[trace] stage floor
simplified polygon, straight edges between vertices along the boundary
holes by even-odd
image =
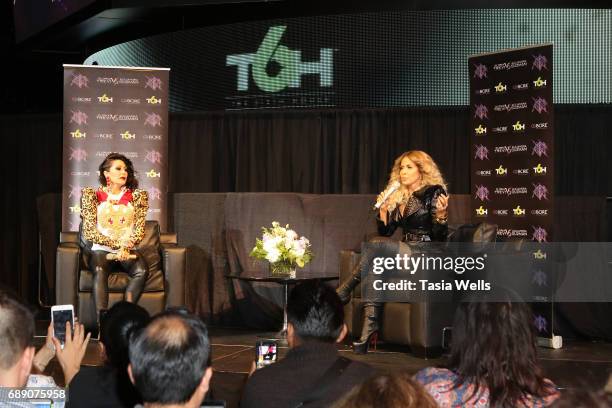
[[[561,388],[602,388],[612,372],[612,343],[593,342],[564,339],[564,348],[557,350],[538,348],[539,360],[547,377],[551,379]],[[212,343],[212,360],[214,371],[211,387],[214,399],[226,400],[229,407],[237,407],[243,385],[255,356],[254,346],[257,338],[272,338],[275,333],[265,333],[242,329],[210,328]],[[344,356],[367,363],[381,370],[406,370],[413,373],[424,367],[440,365],[446,362],[444,357],[426,360],[411,356],[407,349],[381,345],[376,352],[371,352],[366,355],[356,355],[352,353],[348,342],[337,346]],[[97,342],[93,340],[89,344],[83,365],[101,365],[102,361]],[[56,380],[59,385],[63,383],[61,369],[54,359],[47,370]],[[281,358],[287,351],[287,347],[280,347],[279,354]],[[46,331],[44,324],[39,324],[36,332],[42,335],[42,327]],[[37,337],[36,341],[37,345],[42,345],[44,337]]]

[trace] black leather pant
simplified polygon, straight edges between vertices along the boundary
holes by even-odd
[[[111,265],[114,263],[120,264],[122,270],[126,271],[130,279],[125,291],[126,295],[130,292],[133,303],[137,303],[144,289],[148,273],[148,270],[145,262],[138,253],[137,258],[124,261],[108,260],[106,257],[109,252],[103,251],[92,251],[89,263],[89,267],[93,274],[93,291],[92,289],[94,303],[96,310],[96,318],[99,319],[99,310],[108,308],[108,276]]]

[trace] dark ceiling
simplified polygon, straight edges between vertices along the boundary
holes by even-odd
[[[218,25],[244,21],[306,16],[393,10],[422,9],[491,8],[577,8],[576,1],[532,1],[518,0],[511,1],[455,0],[383,0],[379,1],[367,0],[340,1],[328,0],[279,0],[267,1],[235,0],[231,1],[215,0],[98,0],[94,5],[16,45],[11,1],[3,1],[0,17],[4,22],[0,27],[0,46],[5,56],[5,78],[10,78],[0,92],[0,113],[60,112],[62,105],[62,63],[82,63],[87,56],[96,51],[118,43],[159,33],[211,25]],[[608,1],[589,0],[579,2],[579,8],[610,8]]]

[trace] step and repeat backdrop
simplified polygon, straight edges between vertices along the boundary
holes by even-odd
[[[81,188],[90,186],[96,188],[100,185],[98,167],[109,153],[118,152],[130,159],[134,165],[140,188],[148,191],[149,201],[149,213],[147,219],[159,221],[162,231],[166,231],[166,199],[168,176],[167,152],[169,68],[131,68],[64,65],[63,155],[62,231],[75,231],[79,229]]]

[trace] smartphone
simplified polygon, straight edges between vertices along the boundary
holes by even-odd
[[[56,305],[51,307],[51,319],[53,326],[53,335],[57,338],[61,345],[62,350],[66,340],[66,322],[70,322],[72,330],[74,327],[74,310],[73,305]]]
[[[266,366],[276,362],[277,358],[277,352],[278,346],[276,341],[270,340],[258,340],[256,343],[256,368],[258,369]]]

